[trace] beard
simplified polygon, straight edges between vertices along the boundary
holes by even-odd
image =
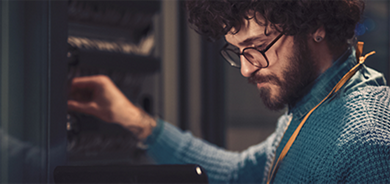
[[[294,106],[308,91],[306,88],[310,85],[310,83],[316,79],[318,75],[318,69],[311,53],[309,49],[307,44],[306,39],[296,39],[297,44],[294,48],[293,53],[297,54],[289,59],[289,65],[283,69],[282,74],[283,80],[279,79],[276,75],[272,73],[272,74],[265,76],[260,75],[259,72],[252,74],[252,76],[248,78],[248,82],[254,84],[265,82],[278,86],[280,90],[273,90],[268,86],[260,88],[260,96],[265,106],[271,110],[277,111],[285,108],[286,105]]]

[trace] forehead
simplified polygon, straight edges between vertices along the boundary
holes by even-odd
[[[242,24],[240,29],[236,34],[236,31],[233,27],[225,36],[226,41],[236,46],[245,45],[245,41],[249,42],[254,39],[258,40],[259,39],[263,39],[267,37],[264,33],[266,28],[265,23],[265,19],[260,15],[259,14],[256,18],[252,18],[248,20],[245,20],[243,26]],[[269,30],[266,31],[269,32]]]

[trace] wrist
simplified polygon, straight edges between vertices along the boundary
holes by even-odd
[[[152,117],[142,110],[141,108],[135,107],[136,108],[131,108],[131,112],[127,113],[125,113],[127,118],[123,118],[119,124],[121,125],[128,130],[133,133],[134,136],[140,141],[145,141],[150,134],[152,134],[152,132],[154,128],[157,124],[155,118]]]
[[[152,129],[152,133],[144,140],[137,143],[137,147],[144,150],[149,149],[150,146],[154,144],[154,142],[156,142],[158,138],[161,133],[164,126],[164,121],[163,121],[157,117],[155,117],[156,126]]]
[[[139,141],[145,142],[148,137],[153,133],[153,130],[157,125],[156,119],[151,117],[147,113],[143,112],[143,115],[144,117],[142,121],[143,127],[144,127],[142,131],[139,136],[137,136]]]

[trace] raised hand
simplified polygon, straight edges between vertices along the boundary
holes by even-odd
[[[116,86],[109,77],[102,75],[79,77],[73,79],[71,85],[70,98],[68,101],[68,109],[70,110],[93,115],[107,122],[119,124],[131,131],[141,140],[146,139],[148,135],[150,135],[152,130],[156,125],[156,121],[141,109],[132,104],[120,90]]]

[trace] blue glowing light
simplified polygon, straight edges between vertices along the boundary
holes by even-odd
[[[358,23],[355,28],[355,32],[356,36],[360,36],[366,33],[366,32],[370,32],[374,30],[376,28],[376,24],[372,19],[368,18],[366,18],[362,23]]]

